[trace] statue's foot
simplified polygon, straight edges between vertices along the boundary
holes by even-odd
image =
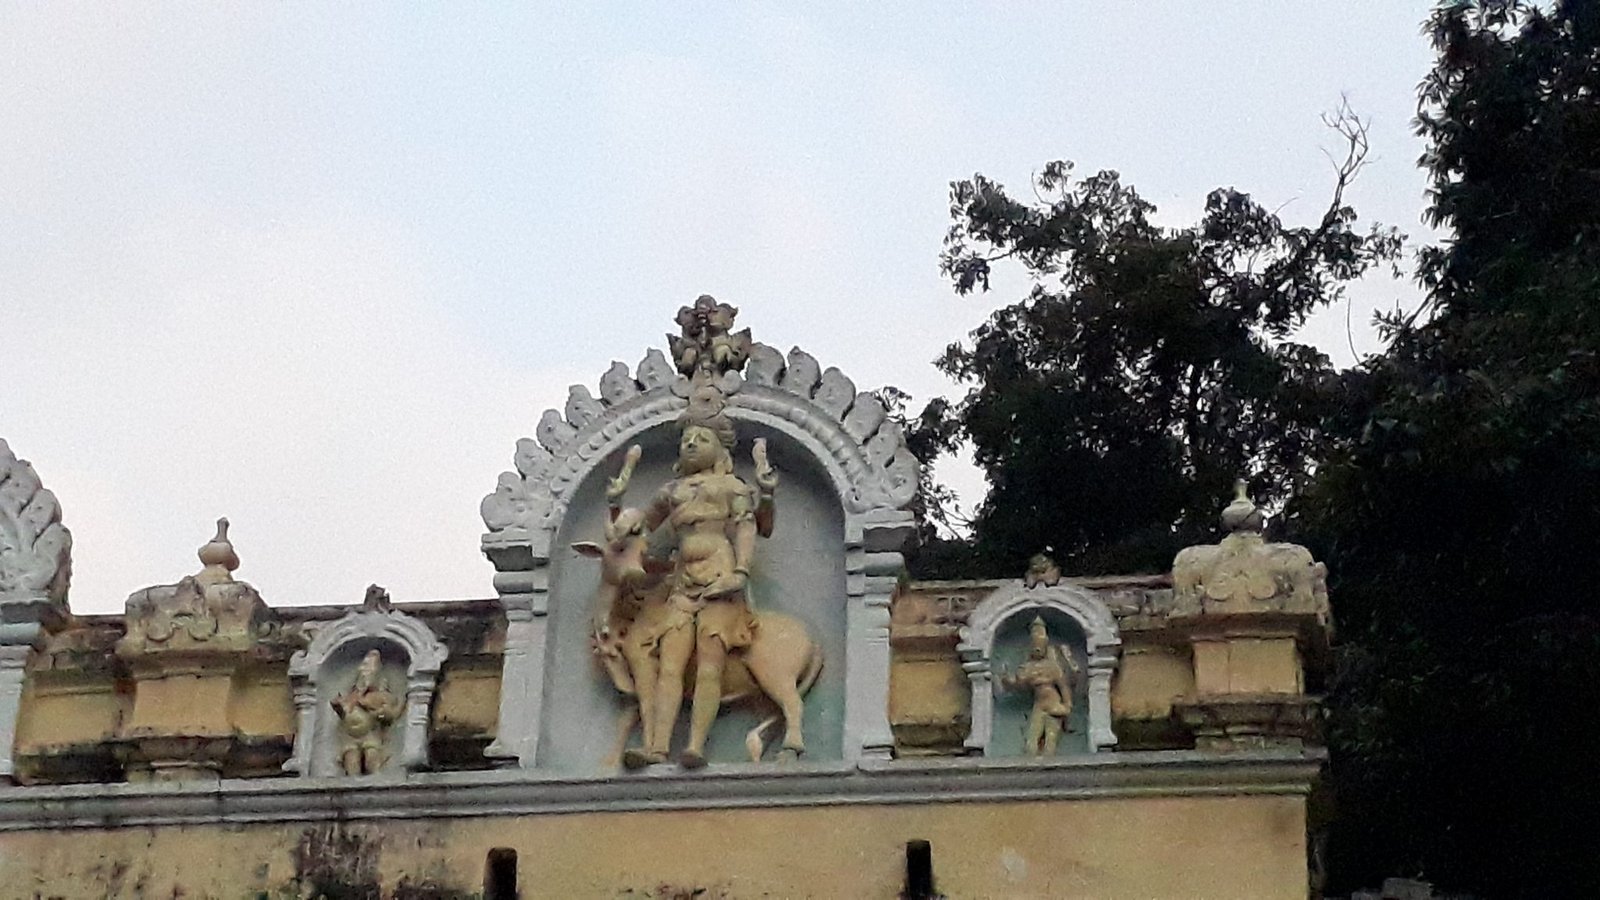
[[[706,767],[707,761],[704,755],[700,750],[692,749],[685,749],[680,756],[680,764],[683,768],[692,770]]]
[[[641,769],[653,764],[661,763],[667,760],[666,754],[656,751],[650,751],[638,748],[630,748],[624,752],[622,759],[623,766],[628,769]]]
[[[804,752],[803,746],[785,746],[779,750],[777,757],[777,761],[781,763],[790,763],[797,762]]]

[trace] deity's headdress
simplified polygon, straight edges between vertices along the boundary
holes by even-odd
[[[680,309],[677,318],[682,335],[666,335],[678,371],[688,377],[688,406],[678,419],[680,431],[692,425],[706,427],[714,433],[725,450],[731,451],[736,439],[734,426],[724,412],[727,400],[723,384],[725,374],[739,371],[748,359],[752,344],[749,328],[733,334],[731,329],[738,310],[727,303],[718,303],[710,295],[701,295],[694,304]]]

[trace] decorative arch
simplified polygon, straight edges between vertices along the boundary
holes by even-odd
[[[894,741],[888,723],[888,604],[904,562],[900,552],[915,524],[906,508],[917,493],[918,464],[905,445],[901,429],[875,394],[860,391],[837,367],[822,368],[812,356],[796,347],[786,355],[768,345],[755,343],[743,372],[723,373],[718,386],[726,399],[725,415],[736,422],[759,424],[789,438],[824,471],[844,511],[844,547],[848,600],[845,668],[848,676],[843,747],[847,758],[891,756]],[[481,547],[496,569],[494,583],[508,619],[498,734],[486,753],[535,766],[542,708],[552,545],[578,489],[606,459],[649,430],[673,425],[688,405],[689,379],[679,376],[660,349],[650,349],[632,373],[618,360],[599,378],[598,397],[583,385],[571,386],[564,409],[544,411],[532,437],[517,441],[513,471],[504,473],[479,508],[487,529]]]
[[[976,606],[959,635],[958,651],[971,686],[971,730],[965,747],[980,755],[988,755],[993,727],[993,688],[992,659],[996,639],[1005,624],[1016,616],[1047,610],[1058,612],[1073,620],[1085,634],[1088,675],[1089,750],[1093,752],[1112,748],[1117,743],[1111,724],[1110,692],[1121,644],[1119,628],[1111,609],[1092,591],[1067,583],[1029,587],[1020,578],[997,589]]]
[[[332,724],[332,713],[317,701],[330,662],[342,648],[355,643],[382,644],[399,651],[406,659],[406,701],[400,762],[403,770],[414,770],[427,766],[427,734],[430,708],[441,668],[448,656],[448,649],[423,622],[391,607],[387,592],[376,585],[369,587],[363,607],[319,629],[306,649],[294,653],[287,667],[299,720],[293,754],[282,768],[306,776],[333,774],[330,761],[318,758],[319,739]]]

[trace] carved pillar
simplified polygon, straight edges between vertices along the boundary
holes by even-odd
[[[486,536],[483,550],[497,569],[494,583],[507,619],[496,739],[485,749],[485,756],[530,769],[536,764],[542,720],[543,682],[548,621],[549,532],[541,531],[518,538],[502,535]]]
[[[1089,747],[1091,751],[1114,746],[1117,742],[1112,726],[1111,705],[1110,697],[1113,676],[1118,662],[1118,657],[1115,648],[1101,647],[1088,654],[1088,709]]]
[[[16,458],[5,441],[0,438],[0,780],[14,776],[14,755],[26,664],[34,648],[51,632],[60,627],[67,614],[67,595],[70,578],[71,535],[61,523],[60,508],[53,493],[44,488],[29,462]]]
[[[900,516],[883,516],[864,522],[854,516],[846,522],[846,584],[848,593],[846,663],[846,704],[844,728],[844,755],[846,759],[889,759],[893,753],[894,741],[889,719],[890,607],[904,565],[902,553],[877,548],[902,547],[909,524]]]
[[[1187,548],[1178,554],[1173,564],[1174,608],[1167,621],[1188,634],[1194,667],[1195,691],[1174,704],[1174,710],[1195,734],[1197,748],[1218,751],[1272,747],[1298,748],[1316,736],[1318,700],[1305,694],[1307,660],[1324,655],[1331,628],[1324,567],[1303,547],[1263,540],[1264,517],[1246,495],[1241,481],[1236,499],[1223,511],[1222,522],[1228,533],[1218,544]]]
[[[971,720],[970,731],[964,743],[967,752],[974,755],[985,755],[992,739],[994,687],[990,656],[980,647],[971,645],[962,645],[958,650],[962,663],[962,667],[970,682],[971,698]]]

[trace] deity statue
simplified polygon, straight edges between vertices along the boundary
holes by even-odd
[[[379,650],[371,650],[362,659],[351,688],[330,702],[339,717],[340,759],[343,770],[348,775],[376,774],[388,763],[386,744],[390,728],[403,712],[403,698],[393,692],[381,676],[382,659]]]
[[[768,458],[766,441],[758,438],[752,445],[753,484],[734,474],[735,428],[724,412],[727,400],[718,384],[720,376],[741,366],[748,355],[749,331],[729,335],[735,309],[705,296],[679,313],[683,337],[670,336],[680,369],[688,375],[688,406],[679,421],[678,458],[673,477],[642,510],[620,506],[642,451],[631,446],[619,475],[606,486],[609,513],[604,545],[582,542],[573,548],[603,562],[593,648],[619,692],[637,697],[644,746],[620,754],[625,766],[638,768],[668,760],[670,740],[686,694],[691,700],[689,737],[678,761],[687,769],[706,765],[705,743],[722,703],[763,695],[779,707],[786,726],[783,748],[790,757],[804,751],[801,733],[802,698],[821,670],[821,653],[803,622],[774,612],[754,613],[747,593],[756,540],[773,535],[777,475]],[[648,536],[664,526],[671,530],[673,551],[667,560],[647,559]],[[746,740],[753,758],[760,758],[761,733],[775,718],[758,725]],[[621,738],[632,726],[631,710]]]
[[[1072,709],[1072,687],[1080,671],[1068,648],[1051,643],[1043,618],[1035,617],[1030,626],[1030,645],[1027,659],[1014,674],[1001,672],[999,684],[1003,689],[1032,691],[1033,699],[1025,740],[1027,755],[1038,757],[1053,756]]]

